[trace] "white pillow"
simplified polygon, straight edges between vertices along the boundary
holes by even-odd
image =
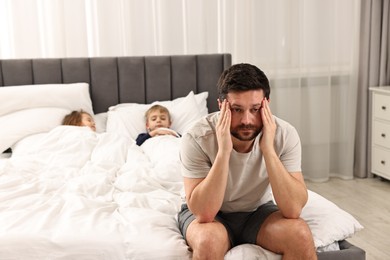
[[[71,112],[69,109],[63,108],[56,108],[51,107],[49,108],[39,108],[25,109],[18,111],[9,113],[0,117],[0,153],[4,152],[7,149],[13,145],[18,141],[30,135],[40,133],[47,132],[59,125],[61,125],[64,116]]]
[[[72,84],[54,84],[32,85],[13,86],[0,88],[0,116],[20,110],[31,108],[48,107],[64,108],[70,110],[78,110],[82,109],[87,112],[93,115],[92,103],[89,92],[89,85],[86,83],[74,83]]]
[[[309,226],[313,235],[314,241],[316,248],[328,246],[336,241],[343,240],[350,237],[364,227],[350,214],[343,210],[333,203],[315,192],[309,190],[308,192],[309,198],[307,203],[303,209],[300,217],[305,220]]]
[[[206,90],[206,92],[202,92],[194,95],[196,102],[197,103],[199,107],[199,111],[202,116],[206,116],[208,114],[207,99],[209,94]],[[176,98],[176,99],[172,101],[176,102],[180,102],[186,97],[181,97],[180,98]],[[172,102],[170,101],[164,101],[163,100],[162,105],[166,102]],[[192,93],[193,93],[193,91],[189,92]]]
[[[203,93],[195,94],[195,98],[198,105],[199,105],[200,113],[204,116],[208,114],[207,100],[209,93],[207,92],[201,92]]]
[[[107,117],[107,112],[102,112],[104,113],[100,113],[93,115],[93,117],[95,122],[96,128],[96,132],[98,133],[102,133],[106,131]]]
[[[167,105],[171,103],[176,103],[176,104],[182,101],[189,95],[194,95],[195,100],[198,105],[202,115],[206,115],[208,114],[207,101],[208,95],[209,93],[207,91],[196,94],[195,95],[193,91],[190,91],[188,95],[184,97],[180,97],[173,99],[175,100],[160,101],[156,101],[151,104],[158,103],[162,105]],[[113,111],[119,109],[117,108],[131,107],[129,106],[140,105],[144,105],[149,106],[150,104],[129,103],[121,103],[110,107],[109,110]]]
[[[196,101],[194,93],[191,91],[186,97],[177,99],[170,101],[158,101],[151,104],[141,104],[133,103],[121,104],[109,108],[107,122],[107,132],[114,132],[136,140],[138,134],[146,132],[145,112],[154,104],[160,104],[164,106],[169,110],[172,120],[171,130],[172,129],[183,135],[189,128],[189,127],[199,119],[204,116],[201,111],[204,113],[204,109],[202,109]],[[204,100],[204,93],[202,97]]]

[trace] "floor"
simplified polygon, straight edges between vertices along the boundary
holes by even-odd
[[[366,260],[379,260],[390,259],[390,181],[384,180],[380,178],[357,178],[353,180],[343,180],[336,178],[331,178],[328,182],[318,183],[306,181],[308,189],[314,191],[330,200],[346,211],[353,215],[364,227],[364,229],[355,234],[352,238],[346,239],[350,242],[366,251]]]

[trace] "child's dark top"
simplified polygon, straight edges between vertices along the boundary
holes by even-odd
[[[141,133],[141,135],[140,133],[136,139],[136,143],[139,147],[140,146],[148,139],[151,138],[151,135],[148,133]],[[181,136],[179,133],[178,135],[181,137]]]
[[[140,133],[136,139],[136,143],[139,147],[140,146],[148,139],[151,138],[151,137],[149,133],[141,133],[141,135]]]

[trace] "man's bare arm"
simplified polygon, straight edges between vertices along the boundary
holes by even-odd
[[[185,187],[187,203],[189,208],[194,214],[200,223],[208,222],[212,222],[222,205],[227,183],[228,169],[228,159],[216,156],[217,158],[206,178],[200,179],[196,179],[184,178],[184,187]]]
[[[301,172],[289,173],[285,168],[275,151],[274,145],[274,141],[276,129],[276,124],[273,117],[267,100],[264,98],[261,113],[263,125],[263,135],[260,142],[260,148],[262,151],[265,161],[269,179],[275,200],[284,217],[289,218],[299,218],[302,209],[306,203],[308,198],[306,186]]]
[[[230,132],[231,114],[228,103],[226,100],[220,103],[221,111],[216,128],[216,132],[218,143],[218,151],[214,162],[206,178],[202,179],[196,179],[184,178],[184,184],[188,207],[194,214],[199,222],[212,222],[222,205],[227,184],[230,154],[233,148]]]

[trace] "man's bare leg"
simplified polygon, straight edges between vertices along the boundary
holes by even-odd
[[[257,244],[273,252],[283,255],[283,260],[296,259],[304,260],[305,259],[316,260],[317,258],[315,247],[311,231],[305,221],[301,219],[286,219],[281,215],[280,211],[276,211],[269,216],[262,225],[257,236]]]
[[[195,219],[189,226],[186,232],[186,238],[188,245],[192,248],[193,252],[193,260],[204,259],[216,260],[220,260],[224,259],[225,254],[230,248],[230,242],[227,231],[223,224],[218,222],[204,223],[200,223]]]

